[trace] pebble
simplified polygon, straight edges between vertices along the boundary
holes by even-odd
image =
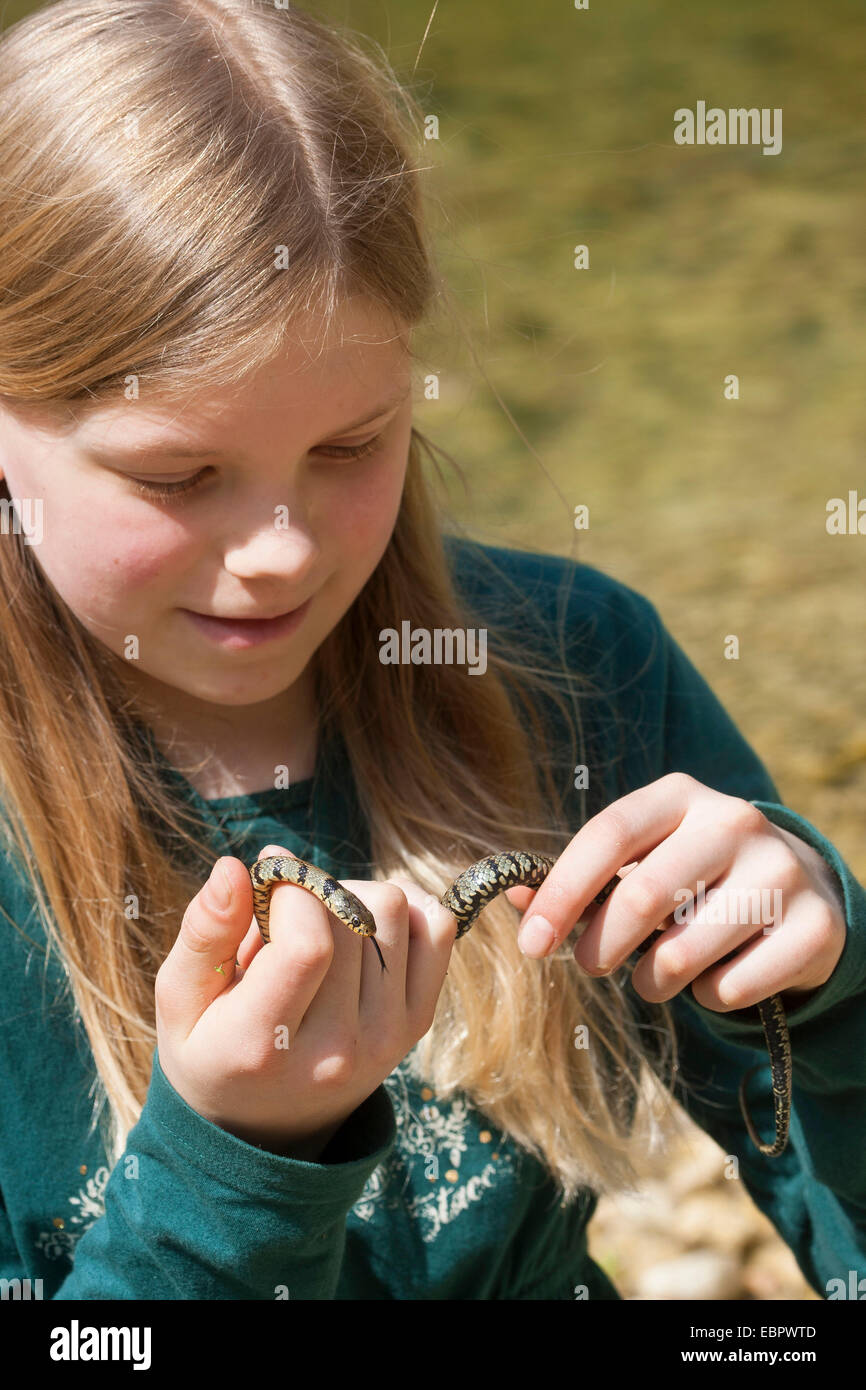
[[[735,1257],[709,1250],[690,1252],[657,1264],[643,1271],[636,1280],[638,1298],[649,1300],[724,1300],[736,1298],[740,1285],[740,1263]]]

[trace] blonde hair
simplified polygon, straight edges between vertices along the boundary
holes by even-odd
[[[421,153],[420,112],[380,51],[297,8],[227,0],[62,0],[17,24],[0,42],[0,140],[5,162],[0,223],[0,398],[9,410],[73,414],[119,399],[131,370],[145,392],[176,396],[241,380],[279,352],[301,314],[327,325],[345,298],[359,293],[403,325],[416,325],[445,293],[434,267],[413,156]],[[116,1162],[146,1097],[155,1043],[154,981],[188,903],[210,870],[209,828],[167,788],[140,733],[140,714],[116,656],[93,638],[58,596],[20,536],[0,547],[0,782],[8,853],[17,857],[38,906],[49,943],[62,958],[97,1071],[92,1125],[102,1115],[109,1157]],[[452,586],[442,535],[444,518],[423,468],[441,452],[414,429],[399,517],[381,564],[314,656],[321,731],[342,733],[370,833],[377,877],[407,874],[437,896],[469,862],[501,848],[524,847],[558,855],[579,827],[565,823],[562,781],[588,755],[578,716],[590,684],[506,629],[490,629],[487,671],[471,679],[451,664],[381,666],[370,636],[406,616],[429,630],[471,626],[473,615]],[[646,1142],[634,1120],[649,1076],[662,1075],[676,1041],[666,1005],[650,1046],[623,988],[623,971],[601,981],[581,978],[567,945],[546,961],[527,960],[516,946],[517,911],[500,896],[453,951],[432,1030],[411,1053],[412,1065],[442,1097],[460,1090],[494,1123],[547,1166],[570,1201],[581,1185],[608,1191],[634,1183],[634,1148]],[[569,753],[550,747],[543,705],[572,732]],[[274,269],[274,247],[291,247],[289,267]],[[574,1046],[579,1024],[588,1025],[591,1047]],[[125,915],[132,894],[139,914]]]

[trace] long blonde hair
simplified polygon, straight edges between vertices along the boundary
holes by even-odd
[[[129,372],[161,397],[237,382],[278,354],[299,315],[314,313],[325,327],[347,295],[360,293],[405,325],[417,325],[445,292],[436,272],[413,158],[422,156],[421,112],[378,48],[299,9],[236,0],[62,0],[16,25],[0,42],[0,143],[6,161],[0,195],[0,398],[8,409],[59,416],[118,400]],[[38,904],[48,943],[62,959],[97,1068],[92,1125],[102,1116],[109,1155],[115,1162],[145,1100],[155,1044],[154,977],[178,932],[181,915],[213,864],[197,814],[169,790],[140,736],[140,715],[116,657],[93,638],[55,592],[19,535],[0,546],[0,781],[6,842]],[[579,827],[565,822],[563,776],[589,757],[578,714],[589,683],[506,630],[491,630],[484,676],[447,664],[382,668],[371,636],[407,615],[425,629],[471,627],[474,616],[452,585],[442,534],[445,517],[424,469],[441,452],[414,429],[400,514],[381,564],[314,657],[321,730],[341,733],[369,827],[376,876],[406,874],[437,895],[472,860],[508,846],[559,854]],[[666,1005],[648,1044],[618,973],[605,980],[583,980],[566,945],[551,959],[529,961],[516,947],[516,910],[501,896],[453,951],[432,1030],[412,1052],[412,1066],[444,1097],[458,1090],[554,1173],[569,1201],[584,1184],[605,1192],[634,1183],[635,1112],[656,1120],[644,1082],[664,1073],[676,1043]],[[568,752],[550,747],[543,706],[556,709],[573,740]],[[274,248],[291,248],[288,267],[274,269]],[[574,1045],[579,1024],[588,1025],[591,1046]]]

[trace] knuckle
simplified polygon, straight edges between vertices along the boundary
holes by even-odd
[[[683,771],[672,771],[664,776],[662,780],[673,790],[680,790],[684,792],[688,792],[694,787],[698,785],[697,780],[689,774]]]
[[[230,1068],[231,1079],[238,1081],[243,1081],[260,1077],[274,1062],[275,1051],[273,1038],[266,1035],[255,1035],[246,1039],[232,1058]]]
[[[611,848],[621,857],[627,852],[631,837],[631,833],[626,818],[621,810],[616,805],[611,805],[600,812],[598,822],[600,839],[603,839],[605,849]]]
[[[617,891],[621,896],[625,910],[640,921],[651,921],[655,923],[667,914],[668,900],[669,896],[663,884],[648,874],[635,871],[623,879]]]
[[[408,911],[408,900],[404,890],[392,881],[387,881],[378,885],[377,917],[380,913],[383,917],[396,918]]]
[[[659,972],[669,982],[680,981],[689,975],[691,954],[687,945],[677,938],[663,939],[657,946],[656,964]]]
[[[309,974],[318,975],[330,965],[334,954],[334,944],[333,935],[328,927],[321,931],[315,930],[298,933],[296,939],[292,940],[290,949],[292,962],[295,971],[302,976]]]
[[[185,913],[181,923],[180,933],[184,944],[188,949],[197,954],[208,954],[214,949],[214,936],[206,931],[206,924],[198,913],[196,904],[190,904]]]
[[[800,862],[793,850],[788,844],[774,838],[773,842],[765,847],[762,861],[763,876],[773,887],[792,888],[802,872]]]
[[[722,819],[722,825],[727,829],[735,833],[744,834],[756,834],[765,827],[765,819],[762,812],[750,802],[742,798],[729,798],[730,805]]]
[[[815,954],[826,954],[829,948],[834,947],[836,942],[836,933],[838,918],[828,903],[818,898],[812,906],[809,916],[810,920],[807,929],[807,939],[810,943]]]
[[[333,1042],[327,1055],[320,1057],[313,1069],[313,1079],[316,1085],[329,1090],[340,1090],[350,1083],[354,1077],[356,1068],[356,1047],[354,1038]]]
[[[166,962],[162,963],[156,974],[154,982],[154,993],[156,1008],[160,1011],[164,1009],[171,996],[170,976],[166,972]]]

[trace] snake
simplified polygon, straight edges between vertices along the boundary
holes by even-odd
[[[294,884],[313,894],[334,917],[362,937],[369,938],[375,948],[383,971],[387,969],[376,936],[375,918],[361,900],[320,867],[304,859],[282,855],[262,858],[249,868],[253,892],[254,916],[265,944],[270,941],[269,920],[271,890],[280,883]],[[453,882],[439,900],[459,923],[455,941],[465,935],[488,903],[511,887],[523,886],[536,889],[545,881],[556,860],[530,851],[514,850],[492,854],[470,865]],[[792,1052],[784,1005],[779,994],[774,994],[756,1004],[764,1034],[771,1067],[775,1133],[773,1141],[763,1142],[751,1117],[746,1101],[746,1088],[751,1077],[761,1069],[763,1062],[749,1069],[740,1082],[738,1100],[749,1137],[761,1153],[771,1158],[780,1155],[787,1146],[792,1100]],[[602,905],[623,879],[616,873],[591,900],[591,904]],[[636,948],[643,955],[664,933],[658,928]]]

